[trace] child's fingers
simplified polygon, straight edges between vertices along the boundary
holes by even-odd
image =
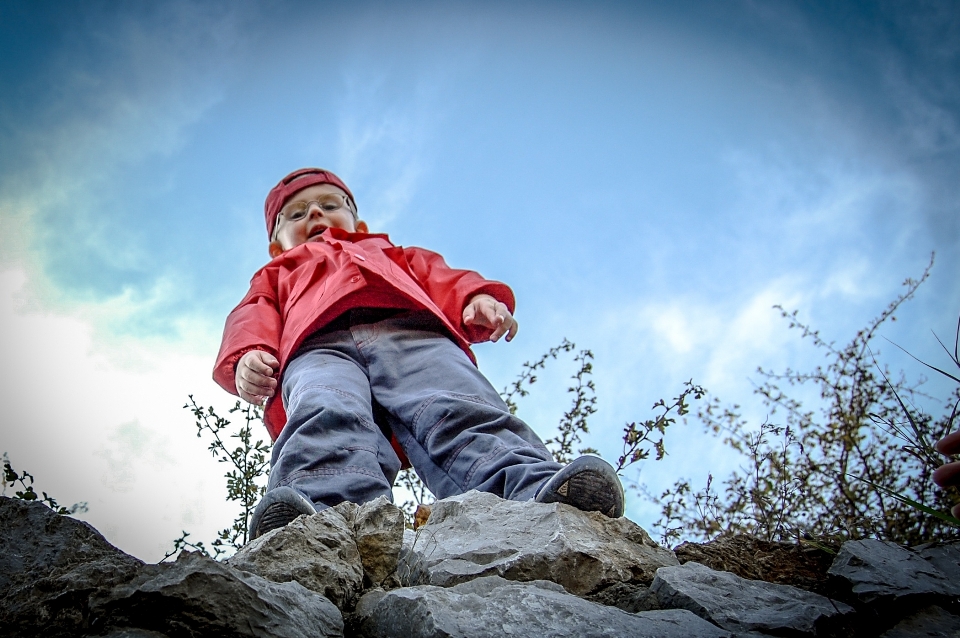
[[[241,390],[239,393],[240,397],[245,401],[254,405],[263,406],[267,398],[262,396],[252,395],[248,393]]]
[[[273,396],[277,383],[274,378],[257,375],[251,375],[248,377],[241,376],[238,382],[238,387],[251,394],[255,394],[261,396]]]
[[[477,324],[488,327],[492,327],[496,325],[494,308],[489,304],[475,303],[467,307],[464,313],[464,324],[467,325]]]
[[[935,449],[942,454],[955,454],[960,453],[960,430],[959,430],[946,436],[935,444]]]
[[[273,355],[262,351],[255,351],[255,356],[251,357],[248,363],[249,367],[254,371],[262,375],[269,377],[273,376],[279,367],[279,363]]]
[[[507,342],[511,342],[516,335],[518,331],[518,323],[516,320],[511,318],[511,324],[507,333],[506,340]]]
[[[273,396],[278,382],[271,376],[257,372],[254,368],[255,362],[248,361],[243,362],[238,368],[236,378],[236,383],[238,391],[244,392],[251,396],[262,397],[268,397]],[[257,366],[269,371],[271,367],[264,365]]]
[[[941,487],[956,486],[960,486],[960,462],[952,462],[944,465],[938,468],[933,472],[932,477],[935,483]]]
[[[493,323],[495,330],[491,337],[491,341],[495,342],[506,333],[508,335],[507,340],[511,340],[516,329],[516,323],[505,304],[498,302],[495,309],[495,315]]]
[[[490,336],[491,341],[495,342],[504,335],[506,335],[506,341],[509,342],[514,338],[518,330],[518,323],[511,317],[505,320],[501,319],[501,322],[494,332]]]

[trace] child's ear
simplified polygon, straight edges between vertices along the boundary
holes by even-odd
[[[366,223],[362,220],[358,220],[355,225],[355,232],[360,233],[365,233],[363,234],[369,233],[368,227]]]
[[[271,258],[275,258],[284,252],[282,246],[278,240],[270,242],[268,250]]]

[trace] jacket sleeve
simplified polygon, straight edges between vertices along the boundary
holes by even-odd
[[[220,350],[214,370],[213,378],[219,385],[232,394],[237,394],[235,383],[235,371],[237,362],[247,352],[257,349],[268,352],[274,356],[278,355],[281,330],[281,320],[278,308],[276,289],[276,271],[261,270],[252,278],[250,290],[241,302],[227,317]]]
[[[486,341],[493,329],[476,326],[464,326],[462,322],[463,309],[473,296],[483,293],[488,294],[506,305],[512,314],[515,310],[515,299],[512,291],[506,284],[486,279],[474,271],[450,268],[439,254],[418,247],[407,247],[404,251],[408,265],[427,294],[441,310],[453,326],[457,326],[471,344]]]

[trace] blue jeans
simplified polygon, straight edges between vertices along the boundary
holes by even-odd
[[[400,467],[400,460],[374,419],[375,404],[382,407],[379,420],[395,435],[419,477],[438,499],[475,489],[513,500],[527,500],[535,495],[539,486],[561,469],[537,435],[522,421],[510,413],[500,396],[459,347],[444,334],[438,321],[427,312],[408,312],[373,323],[348,325],[314,334],[306,340],[286,368],[282,384],[282,396],[288,420],[273,448],[269,489],[288,484],[303,493],[320,509],[345,501],[364,503],[383,495],[392,501],[392,486]]]

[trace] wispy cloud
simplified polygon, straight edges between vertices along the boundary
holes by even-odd
[[[108,467],[101,477],[102,485],[115,492],[127,492],[132,489],[136,481],[137,468],[146,462],[158,469],[171,466],[175,461],[170,453],[168,441],[163,441],[157,433],[141,425],[137,419],[117,426],[107,438],[108,444],[95,452],[95,456],[102,458]]]
[[[145,213],[144,200],[165,187],[162,173],[131,179],[130,169],[155,157],[168,156],[184,148],[186,133],[221,97],[222,73],[211,72],[226,61],[226,41],[209,39],[209,29],[228,34],[232,21],[229,13],[212,17],[197,4],[175,3],[164,6],[149,24],[126,12],[82,16],[90,28],[72,31],[63,46],[51,50],[38,70],[46,90],[30,104],[11,101],[0,107],[0,118],[17,124],[4,130],[4,152],[0,162],[0,215],[12,221],[2,239],[6,264],[27,262],[52,278],[62,290],[111,294],[118,285],[136,285],[159,274],[138,231]]]
[[[394,221],[406,212],[421,186],[420,180],[432,161],[430,149],[439,130],[438,125],[444,116],[437,91],[445,73],[441,63],[415,73],[405,72],[394,78],[389,68],[383,68],[383,75],[372,75],[370,71],[345,72],[345,90],[339,110],[338,166],[371,195],[369,201],[360,203],[362,214],[364,207],[371,215],[376,229],[387,230]]]

